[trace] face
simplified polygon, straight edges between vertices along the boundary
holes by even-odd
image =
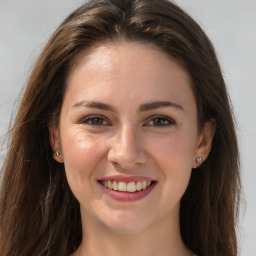
[[[51,142],[54,150],[60,152],[60,156],[54,156],[56,160],[64,163],[68,182],[73,193],[80,203],[83,223],[90,223],[122,233],[137,233],[172,222],[178,222],[180,200],[186,189],[191,175],[191,170],[195,165],[195,157],[200,156],[206,158],[207,132],[198,133],[196,103],[191,88],[191,84],[189,75],[181,64],[150,44],[118,42],[101,45],[83,54],[78,57],[70,72],[60,118],[59,128],[51,130]]]

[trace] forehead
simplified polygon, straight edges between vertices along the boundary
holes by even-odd
[[[172,62],[176,62],[174,64],[184,71],[186,71],[186,66],[182,60],[173,57],[165,52],[157,46],[151,43],[131,42],[120,39],[115,41],[109,41],[98,43],[81,52],[72,62],[70,66],[69,72],[69,76],[79,68],[88,64],[87,66],[92,68],[96,66],[101,68],[100,71],[104,71],[105,70],[109,72],[111,67],[114,67],[114,65],[120,69],[125,66],[126,69],[130,67],[134,64],[137,66],[141,64],[144,66],[144,70],[146,71],[148,67],[153,68],[157,68],[161,66],[165,66]],[[186,75],[187,80],[190,80],[189,74],[186,72],[183,73]]]
[[[67,93],[78,94],[75,96],[88,97],[101,97],[105,96],[113,97],[113,93],[117,97],[122,97],[127,100],[136,96],[140,95],[142,100],[151,100],[155,97],[157,101],[159,97],[179,97],[183,94],[188,94],[193,97],[190,84],[190,77],[182,62],[175,59],[155,46],[151,44],[132,42],[126,42],[110,42],[97,45],[79,54],[72,65],[68,76],[67,87]]]

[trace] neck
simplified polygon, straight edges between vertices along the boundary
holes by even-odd
[[[169,221],[162,219],[157,225],[149,227],[145,230],[135,233],[125,233],[117,232],[105,226],[94,219],[86,217],[82,213],[83,233],[84,238],[81,245],[79,256],[121,256],[156,256],[154,255],[162,256],[189,256],[193,255],[185,246],[181,238],[179,226],[179,220],[173,221]]]

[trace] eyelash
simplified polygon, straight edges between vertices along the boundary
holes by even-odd
[[[87,124],[91,126],[95,126],[99,127],[106,126],[110,126],[110,123],[107,121],[106,120],[104,117],[98,116],[88,116],[88,117],[82,120],[81,123],[83,124]],[[103,122],[101,124],[97,124],[93,123],[95,121],[99,121]]]
[[[149,118],[151,119],[146,123],[149,124],[149,125],[145,125],[148,126],[153,126],[158,128],[162,128],[170,126],[175,124],[176,122],[172,119],[168,117],[164,116],[153,116]],[[155,122],[153,121],[159,121],[162,123],[160,124],[151,124],[151,125],[149,123]]]
[[[172,119],[168,117],[164,116],[151,116],[149,120],[144,126],[149,126],[161,128],[167,127],[175,124],[176,122]],[[86,124],[91,126],[96,127],[111,126],[110,122],[105,119],[104,117],[98,116],[89,116],[87,117],[81,121],[82,124]],[[159,122],[160,120],[161,124],[154,124],[154,122]],[[100,120],[100,124],[94,123],[93,123],[94,121],[99,122]],[[151,123],[153,124],[150,124]]]

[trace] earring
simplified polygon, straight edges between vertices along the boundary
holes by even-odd
[[[202,157],[197,157],[196,159],[196,163],[200,165],[201,163],[202,165]]]
[[[59,156],[60,154],[61,153],[57,152],[56,151],[55,156]]]

